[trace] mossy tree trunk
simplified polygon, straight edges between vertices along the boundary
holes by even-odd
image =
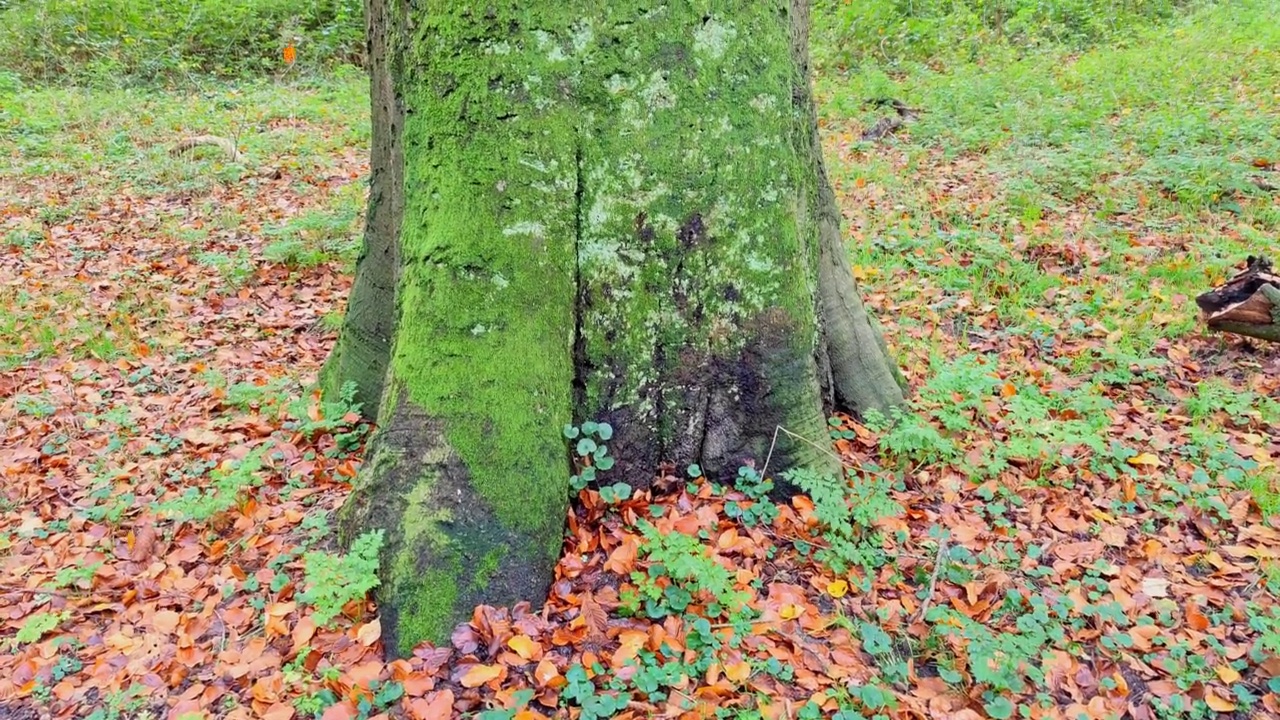
[[[392,76],[406,113],[399,141],[404,154],[395,327],[370,454],[341,518],[345,538],[376,527],[387,531],[379,599],[389,651],[407,654],[419,640],[442,640],[475,604],[544,599],[560,549],[570,475],[561,426],[588,420],[609,422],[616,431],[608,446],[617,463],[601,479],[646,487],[660,462],[698,463],[712,476],[730,476],[743,461],[762,461],[779,426],[823,444],[827,408],[884,409],[901,402],[903,395],[877,329],[861,305],[840,237],[837,208],[822,166],[807,68],[808,7],[804,0],[651,3],[530,0],[476,4],[428,0],[373,18],[391,24],[401,62]],[[770,466],[832,466],[821,449],[782,435]]]

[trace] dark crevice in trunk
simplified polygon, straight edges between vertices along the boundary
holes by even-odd
[[[583,319],[589,298],[587,288],[582,276],[581,246],[584,233],[584,202],[585,188],[583,128],[578,127],[575,151],[574,227],[574,252],[575,256],[574,279],[576,295],[574,309],[574,324],[572,354],[574,365],[574,373],[572,395],[574,420],[581,422],[590,418],[580,417],[585,410],[587,378],[591,370],[586,345],[586,339],[583,329]]]
[[[712,339],[709,333],[703,340],[704,351],[703,355],[708,367],[704,369],[702,384],[703,402],[700,410],[701,418],[701,430],[697,445],[696,460],[700,465],[704,462],[704,452],[707,440],[710,423],[710,414],[711,400],[716,387],[713,355]],[[707,253],[702,253],[703,267],[702,277],[712,277],[712,269]]]

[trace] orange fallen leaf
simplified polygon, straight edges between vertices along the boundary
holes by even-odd
[[[434,693],[429,698],[416,698],[409,703],[409,714],[415,720],[450,720],[453,716],[454,693],[450,690],[447,689]]]
[[[1225,683],[1229,685],[1241,680],[1241,675],[1236,669],[1231,666],[1223,663],[1215,668],[1215,672],[1220,679]]]
[[[352,685],[364,688],[370,688],[373,682],[379,680],[385,667],[383,663],[379,660],[373,660],[355,665],[347,669],[346,674]]]
[[[170,634],[175,631],[180,621],[181,617],[179,613],[169,610],[162,610],[153,614],[151,620],[153,628],[157,631],[166,634]]]
[[[543,659],[536,668],[534,674],[534,678],[540,688],[550,688],[554,689],[566,684],[567,681],[561,676],[558,670],[552,662],[548,659]]]
[[[584,594],[581,602],[580,615],[586,626],[590,637],[596,641],[601,641],[605,636],[608,626],[608,617],[601,605],[592,598],[590,594]]]
[[[504,667],[501,665],[491,665],[477,664],[471,666],[463,675],[460,679],[460,684],[467,688],[473,688],[478,687],[498,678],[504,674]]]
[[[360,627],[356,634],[358,642],[366,646],[370,646],[377,642],[381,635],[382,630],[379,618],[375,618],[371,622],[367,623]]]
[[[293,647],[292,652],[296,653],[303,647],[307,645],[315,634],[316,626],[312,616],[309,615],[302,618],[294,627],[292,633]]]
[[[149,560],[154,553],[158,538],[158,534],[154,526],[149,523],[144,525],[137,530],[136,537],[132,531],[128,536],[132,541],[129,546],[130,550],[130,559],[134,562],[143,562]]]
[[[610,555],[605,565],[605,569],[620,575],[627,575],[633,570],[638,553],[639,542],[634,536],[628,535]]]
[[[1185,615],[1185,619],[1188,627],[1194,630],[1201,631],[1207,630],[1209,626],[1209,621],[1206,615],[1200,611],[1194,603],[1188,602],[1186,606]]]
[[[277,703],[267,708],[261,716],[262,720],[291,720],[295,714],[295,710],[293,706],[285,703]]]
[[[639,630],[628,630],[619,635],[619,647],[614,653],[610,662],[611,666],[617,669],[636,657],[640,649],[645,646],[649,638],[647,631]]]
[[[741,683],[750,677],[751,673],[751,668],[750,664],[744,661],[740,661],[724,666],[724,674],[726,678],[735,683]]]
[[[1237,705],[1233,702],[1219,696],[1215,693],[1211,692],[1206,692],[1205,697],[1205,701],[1208,706],[1216,712],[1222,713],[1231,712],[1237,709]]]
[[[527,635],[520,634],[514,636],[507,641],[507,646],[524,660],[531,660],[541,653],[541,646],[535,641]]]
[[[348,699],[330,706],[324,712],[320,720],[352,720],[359,716],[359,711]]]

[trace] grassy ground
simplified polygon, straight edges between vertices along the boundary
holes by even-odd
[[[1202,10],[1113,47],[958,62],[824,66],[818,81],[831,175],[838,186],[857,275],[916,391],[913,417],[836,426],[841,453],[893,481],[872,494],[900,512],[881,519],[883,564],[875,574],[801,562],[790,545],[744,525],[741,542],[779,543],[769,571],[800,589],[786,604],[825,619],[802,624],[825,639],[789,671],[756,658],[731,717],[807,717],[804,709],[915,712],[937,717],[1227,717],[1280,712],[1273,690],[1280,671],[1280,532],[1276,531],[1280,356],[1275,348],[1202,334],[1192,298],[1229,274],[1246,255],[1279,250],[1280,197],[1259,187],[1280,179],[1280,2],[1251,0]],[[395,678],[417,699],[484,693],[447,670],[425,698],[423,667],[370,669],[374,622],[341,591],[369,568],[325,553],[326,511],[341,503],[360,429],[301,389],[322,363],[349,280],[367,169],[366,82],[354,77],[307,84],[211,85],[188,92],[86,91],[33,87],[0,97],[0,428],[0,718],[32,705],[108,719],[201,710],[220,717],[311,715],[370,677]],[[925,112],[893,137],[871,144],[858,137],[879,115],[865,100],[893,96]],[[208,133],[236,139],[246,157],[231,163],[213,147],[175,156],[168,149],[183,135]],[[560,577],[574,583],[621,531],[612,525],[594,552],[567,556]],[[254,459],[245,447],[275,437],[272,456]],[[822,660],[837,638],[856,638],[849,653]],[[318,578],[328,578],[335,595],[304,594]],[[334,624],[301,613],[298,603],[338,616]],[[397,699],[372,693],[366,717]],[[511,695],[488,693],[480,701],[511,705]],[[810,517],[796,504],[778,522]],[[705,502],[710,489],[670,503]]]

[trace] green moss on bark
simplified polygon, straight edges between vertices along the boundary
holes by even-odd
[[[457,620],[459,591],[458,584],[459,568],[430,569],[418,576],[413,584],[401,587],[398,595],[388,599],[396,607],[399,618],[397,625],[396,651],[403,657],[410,655],[415,647],[423,640],[441,638],[444,631],[451,629]]]

